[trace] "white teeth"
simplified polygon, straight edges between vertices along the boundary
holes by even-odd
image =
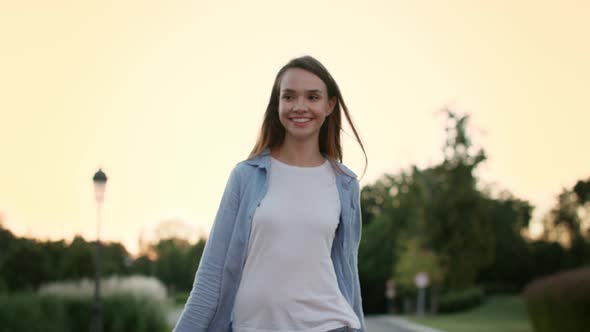
[[[308,119],[299,118],[301,119],[292,119],[292,121],[300,123],[302,123],[310,121],[310,119],[306,118]]]

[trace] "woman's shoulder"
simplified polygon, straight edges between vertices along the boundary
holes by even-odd
[[[343,172],[346,175],[353,179],[357,179],[357,175],[349,168],[344,164],[338,161],[336,162],[338,166]]]
[[[239,178],[250,178],[256,171],[260,167],[264,167],[265,163],[264,158],[260,156],[258,156],[251,158],[242,160],[236,163],[233,168],[231,172],[233,175]]]

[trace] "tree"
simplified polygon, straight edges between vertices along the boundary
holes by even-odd
[[[101,250],[102,266],[103,276],[114,275],[124,275],[130,273],[130,267],[131,261],[128,253],[126,249],[122,244],[115,242],[108,242],[102,243]]]
[[[4,261],[6,260],[9,250],[14,244],[15,240],[15,236],[8,229],[4,228],[3,221],[3,217],[0,213],[0,293],[7,290],[7,281],[5,280],[9,272],[4,271]]]
[[[67,248],[63,257],[63,272],[62,276],[67,279],[71,279],[75,280],[85,278],[94,278],[95,270],[95,248],[93,243],[87,241],[80,236],[76,236]]]
[[[491,223],[485,201],[481,192],[476,188],[477,180],[474,175],[474,171],[486,158],[483,149],[476,150],[472,147],[471,142],[467,134],[468,115],[458,115],[445,109],[448,122],[446,143],[443,148],[445,159],[442,164],[423,171],[420,181],[425,190],[425,219],[427,223],[426,231],[429,245],[440,257],[444,270],[447,271],[445,278],[445,286],[454,289],[460,289],[467,288],[473,285],[479,270],[490,263],[493,257],[493,244],[489,236],[491,229]]]
[[[386,308],[385,296],[385,282],[390,278],[400,252],[398,240],[402,231],[407,227],[408,217],[413,209],[406,196],[412,177],[404,172],[396,176],[386,174],[372,185],[365,186],[361,192],[361,204],[363,216],[363,232],[359,249],[358,269],[361,282],[361,290],[363,294],[363,307],[366,312],[382,312]]]
[[[486,201],[491,221],[491,231],[489,235],[493,244],[493,258],[490,264],[479,271],[478,281],[494,288],[498,291],[515,291],[520,289],[528,283],[532,276],[532,256],[527,242],[522,234],[528,228],[533,208],[529,202],[516,198],[508,192],[502,192],[498,198],[488,197]]]
[[[44,263],[47,259],[45,253],[38,244],[34,241],[26,239],[18,239],[10,249],[5,258],[2,265],[3,277],[7,288],[12,291],[19,290],[27,290],[31,291],[36,289],[45,279],[46,272]]]
[[[489,215],[490,207],[487,197],[477,189],[477,180],[473,172],[486,158],[483,150],[473,148],[468,133],[468,117],[446,110],[447,124],[447,140],[443,147],[444,162],[422,170],[414,167],[408,171],[403,171],[396,175],[384,174],[376,183],[364,187],[361,193],[361,201],[363,220],[363,236],[359,251],[359,268],[366,308],[377,311],[385,307],[383,296],[386,279],[402,280],[401,285],[413,283],[411,275],[419,270],[427,270],[440,286],[455,289],[468,288],[474,284],[479,271],[492,262],[494,251],[493,240],[490,236],[492,229],[492,220]]]
[[[544,220],[544,230],[543,239],[547,241],[554,241],[559,243],[567,249],[567,257],[565,267],[572,268],[590,263],[590,179],[578,181],[571,189],[563,188],[561,193],[558,195],[556,204],[551,210]]]
[[[154,275],[173,290],[188,291],[192,288],[195,274],[206,243],[204,239],[193,245],[183,239],[171,238],[161,240],[152,246],[152,250],[156,259],[153,264],[154,271]]]
[[[402,239],[402,251],[399,260],[394,269],[393,274],[398,285],[408,288],[415,288],[414,279],[417,274],[423,272],[427,274],[432,285],[440,285],[443,281],[444,275],[439,256],[434,252],[426,248],[420,237],[410,237]]]

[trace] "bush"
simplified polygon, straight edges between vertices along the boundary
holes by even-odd
[[[526,287],[524,294],[528,312],[533,326],[536,332],[573,332],[586,331],[590,323],[590,267],[585,267],[577,269],[563,272],[539,279],[534,281]]]
[[[0,296],[0,332],[26,331],[31,332],[41,331],[46,332],[90,331],[92,324],[92,318],[93,298],[60,297],[53,295],[18,294]],[[165,309],[156,302],[128,295],[106,297],[102,300],[104,332],[161,331],[167,328],[167,324],[164,313]]]
[[[29,332],[44,331],[58,331],[62,332],[75,331],[90,331],[93,322],[94,286],[92,281],[85,279],[79,281],[57,282],[44,285],[39,289],[39,294],[15,294],[0,296],[0,332],[25,331]],[[139,276],[132,276],[123,278],[113,277],[102,280],[102,293],[103,323],[105,332],[162,331],[167,328],[165,313],[166,297],[165,287],[157,279]]]
[[[162,302],[166,301],[166,291],[165,287],[158,279],[144,276],[126,276],[124,277],[112,276],[108,278],[101,279],[101,293],[104,297],[108,297],[120,295],[127,295],[144,298],[158,302]],[[94,281],[89,279],[82,279],[77,281],[69,281],[53,282],[42,285],[39,290],[39,294],[56,295],[61,297],[76,298],[92,298],[94,294]]]
[[[8,294],[0,295],[0,332],[25,331],[35,332],[39,331],[50,332],[72,331],[68,323],[67,314],[64,305],[58,299],[45,297],[40,297],[30,292],[25,294]]]
[[[487,283],[481,284],[482,289],[483,289],[485,296],[500,295],[515,295],[520,294],[522,288],[519,288],[517,285],[510,283],[495,282],[497,283]]]
[[[165,316],[165,308],[160,303],[143,299],[138,297],[126,296],[115,296],[105,299],[103,306],[104,318],[104,331],[115,332],[140,331],[161,331],[167,327]]]
[[[174,303],[177,305],[184,305],[187,301],[190,295],[190,292],[177,292],[174,296]]]
[[[483,303],[484,297],[483,291],[479,288],[474,287],[468,289],[457,291],[449,291],[442,295],[440,297],[438,301],[438,311],[442,313],[446,313],[455,312],[466,310],[477,306]]]

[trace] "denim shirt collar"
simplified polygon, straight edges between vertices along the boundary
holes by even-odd
[[[267,169],[270,161],[270,150],[267,146],[260,154],[256,156],[251,159],[246,160],[246,163],[260,168]],[[344,173],[347,176],[342,179],[347,186],[352,180],[357,178],[356,174],[343,164],[337,161],[336,162],[339,167]],[[342,176],[342,173],[336,171],[337,176]],[[327,155],[322,153],[325,158],[329,159]]]

